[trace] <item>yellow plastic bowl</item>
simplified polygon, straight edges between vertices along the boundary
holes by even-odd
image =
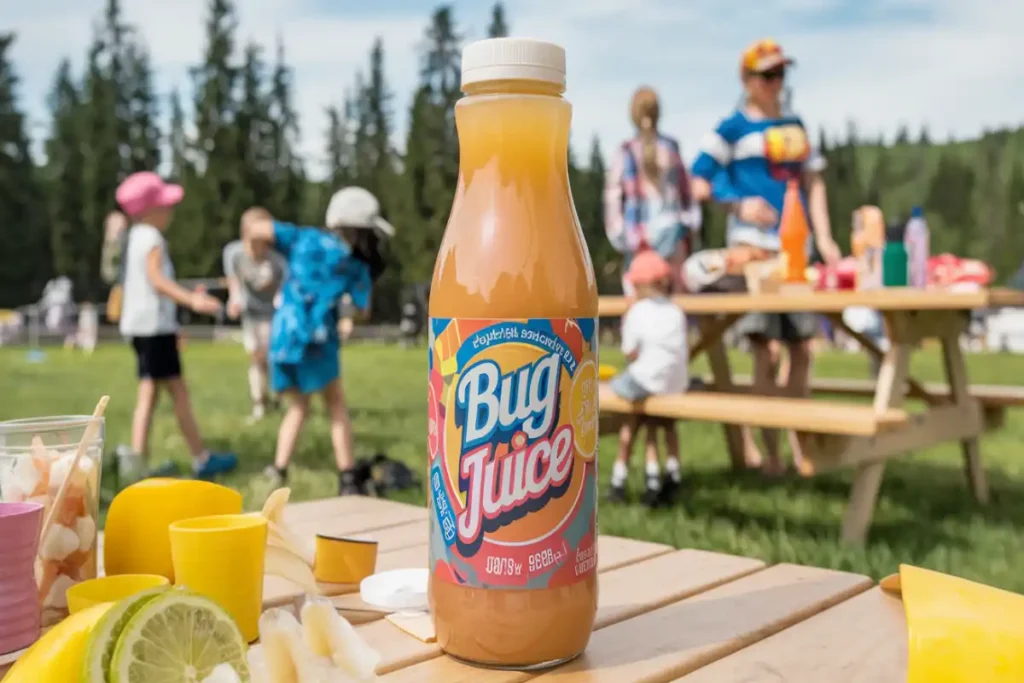
[[[73,614],[99,604],[110,602],[115,602],[143,591],[164,586],[169,586],[169,580],[164,576],[144,574],[124,574],[87,580],[70,587],[67,591],[67,600],[69,612]]]
[[[375,540],[356,537],[337,537],[319,534],[316,539],[316,552],[314,570],[314,575],[318,582],[340,584],[356,584],[374,573],[377,559],[378,544]]]

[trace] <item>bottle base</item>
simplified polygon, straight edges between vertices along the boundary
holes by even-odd
[[[447,656],[459,662],[476,668],[507,671],[533,672],[547,670],[556,667],[574,660],[580,656],[583,652],[579,652],[569,656],[533,664],[514,664],[474,661],[450,653],[442,649]]]

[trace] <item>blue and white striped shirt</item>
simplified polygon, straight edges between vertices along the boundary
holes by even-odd
[[[826,160],[812,147],[802,120],[793,114],[771,119],[751,119],[738,108],[706,136],[693,166],[693,175],[710,182],[715,200],[722,202],[734,202],[746,197],[756,196],[765,199],[781,216],[787,181],[800,178],[804,172],[821,172],[826,166]],[[767,230],[738,220],[735,216],[730,216],[727,238],[729,244],[745,243],[771,250],[779,250],[778,224]],[[800,192],[806,209],[806,193]]]

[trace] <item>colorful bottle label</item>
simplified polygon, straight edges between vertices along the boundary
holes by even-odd
[[[432,318],[430,325],[428,417],[430,560],[435,575],[446,581],[477,588],[540,589],[575,583],[597,571],[596,523],[598,414],[597,325],[594,318],[499,320]]]

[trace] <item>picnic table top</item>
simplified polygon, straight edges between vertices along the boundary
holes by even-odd
[[[400,630],[381,615],[361,611],[357,594],[338,596],[334,601],[381,656],[380,681],[513,683],[535,679],[566,682],[681,681],[688,683],[783,681],[828,681],[832,683],[903,683],[906,669],[906,627],[901,602],[878,589],[869,578],[851,573],[787,564],[769,565],[760,560],[603,535],[599,537],[599,606],[596,629],[585,655],[554,670],[531,674],[474,668],[444,656],[436,644],[426,643]],[[427,565],[426,509],[378,499],[338,498],[288,506],[285,517],[299,529],[369,533],[381,542],[378,570]],[[294,586],[269,577],[267,601],[274,604],[298,595]]]
[[[698,314],[721,314],[759,312],[797,312],[840,313],[849,307],[865,307],[883,311],[946,310],[970,310],[990,308],[1024,307],[1024,291],[997,288],[962,291],[938,289],[886,288],[874,290],[852,291],[798,291],[757,294],[740,293],[730,294],[695,294],[674,296],[673,300],[686,312]],[[599,316],[618,316],[625,312],[628,304],[624,296],[601,296],[599,306]]]
[[[532,680],[577,683],[640,681],[681,681],[687,683],[814,681],[837,683],[905,683],[907,626],[900,600],[882,592],[867,576],[790,564],[769,565],[756,559],[603,535],[599,536],[599,605],[595,630],[586,652],[578,659],[548,671],[528,673],[480,669],[449,659],[437,646],[407,634],[358,598],[358,587],[332,587],[333,602],[380,655],[379,678],[382,682],[515,683]],[[290,504],[284,513],[290,526],[303,533],[367,534],[379,540],[378,570],[427,566],[427,511],[423,508],[380,499],[349,497]],[[267,576],[263,598],[266,607],[295,604],[303,592],[285,579]]]

